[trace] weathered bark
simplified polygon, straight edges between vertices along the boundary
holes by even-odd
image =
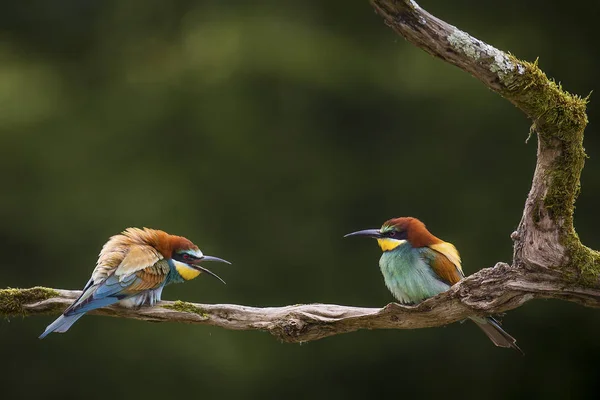
[[[414,306],[407,306],[391,303],[383,308],[367,308],[322,304],[314,304],[261,308],[236,305],[218,304],[214,305],[164,301],[153,307],[143,307],[137,310],[114,306],[92,311],[91,314],[130,318],[155,322],[177,322],[210,325],[236,330],[260,330],[269,332],[284,342],[304,342],[363,329],[413,329],[440,326],[462,320],[475,315],[487,315],[511,310],[534,298],[559,298],[592,307],[600,307],[600,291],[578,286],[565,286],[563,275],[540,268],[534,269],[514,268],[499,262],[494,268],[484,269],[466,278],[444,293]],[[82,292],[78,291],[33,288],[29,289],[10,289],[0,290],[0,315],[10,316],[48,314],[59,314]]]
[[[535,63],[524,62],[477,39],[428,13],[411,0],[370,0],[375,9],[390,27],[409,41],[432,55],[458,67],[474,76],[490,89],[496,91],[524,112],[533,122],[531,130],[538,134],[537,163],[531,188],[518,229],[510,236],[515,241],[513,267],[537,266],[562,270],[566,274],[564,283],[579,280],[593,287],[599,286],[600,255],[581,244],[573,227],[573,210],[575,199],[579,193],[580,177],[584,164],[583,133],[587,123],[586,108],[587,100],[564,91],[559,85],[545,76]]]
[[[600,307],[600,254],[582,245],[573,229],[573,208],[579,189],[581,171],[584,165],[583,132],[587,123],[586,100],[566,92],[542,73],[535,63],[524,62],[477,39],[426,12],[411,0],[370,0],[375,9],[396,32],[427,52],[466,71],[521,109],[534,122],[530,131],[538,133],[537,163],[531,188],[518,229],[511,236],[514,241],[514,256],[512,264],[499,263],[493,268],[484,269],[464,279],[449,290],[416,306],[403,306],[392,303],[381,309],[318,304],[263,308],[234,305],[208,305],[179,302],[162,302],[153,308],[129,309],[111,306],[91,313],[153,321],[175,321],[210,325],[239,330],[265,330],[286,342],[302,342],[362,329],[409,329],[439,326],[458,321],[474,315],[489,315],[511,310],[534,298],[554,298],[575,302],[588,307]],[[45,313],[59,314],[81,292],[40,288],[0,290],[0,316],[31,315]]]

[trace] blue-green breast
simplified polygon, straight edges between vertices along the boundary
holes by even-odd
[[[185,282],[185,280],[177,270],[177,269],[173,260],[172,259],[168,259],[167,261],[169,265],[169,270],[170,268],[165,284],[165,286],[171,283],[181,283]]]
[[[423,249],[418,248],[414,248],[407,242],[406,242],[389,251],[385,251],[381,257],[379,263],[381,271],[384,277],[385,284],[397,300],[403,303],[417,303],[425,299],[436,295],[447,290],[450,286],[440,280],[421,255]]]

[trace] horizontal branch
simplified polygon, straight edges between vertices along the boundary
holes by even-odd
[[[285,342],[307,342],[338,334],[351,332],[363,329],[412,329],[442,326],[477,315],[481,316],[501,313],[513,309],[534,298],[559,298],[592,307],[600,307],[600,291],[575,286],[565,287],[562,276],[556,273],[549,274],[547,270],[527,271],[500,263],[493,268],[484,269],[458,283],[448,291],[414,306],[407,306],[391,303],[382,308],[368,308],[323,304],[312,304],[263,308],[224,304],[214,305],[164,301],[155,306],[132,309],[116,306],[104,308],[90,312],[92,314],[136,319],[155,322],[177,322],[215,326],[235,330],[265,330]],[[58,315],[80,295],[80,291],[33,288],[29,289],[0,289],[0,316],[53,314]]]
[[[392,303],[380,309],[317,304],[262,308],[233,305],[210,305],[179,302],[161,302],[157,306],[134,309],[111,307],[95,310],[90,313],[160,322],[170,321],[218,326],[229,329],[267,331],[285,342],[304,342],[361,329],[409,329],[441,326],[474,316],[492,315],[513,309],[534,298],[554,298],[578,303],[590,307],[600,308],[600,253],[587,248],[580,243],[573,227],[573,205],[579,190],[579,180],[585,157],[582,143],[584,129],[587,123],[586,100],[568,93],[544,75],[535,63],[524,62],[477,39],[426,12],[411,0],[370,0],[376,10],[393,29],[418,47],[468,72],[513,103],[534,121],[532,128],[538,135],[538,157],[532,185],[518,229],[511,236],[515,243],[513,266],[499,262],[494,268],[484,269],[464,279],[445,292],[414,306],[404,306]],[[0,316],[60,314],[81,292],[31,287],[31,289],[0,289]]]

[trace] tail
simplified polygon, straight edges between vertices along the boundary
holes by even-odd
[[[39,340],[45,338],[48,334],[53,332],[62,333],[66,332],[73,324],[87,312],[95,309],[114,304],[122,298],[108,296],[116,293],[109,291],[102,296],[96,297],[96,293],[99,288],[103,288],[103,286],[108,280],[113,278],[109,278],[100,285],[93,286],[93,281],[91,278],[84,288],[82,293],[63,313],[63,314],[47,327],[45,331],[39,336]],[[115,285],[111,280],[112,287],[117,286],[117,290],[122,290],[121,285]]]
[[[48,334],[52,332],[63,333],[67,331],[78,319],[82,317],[85,313],[76,313],[78,314],[67,315],[62,315],[49,325],[46,329],[39,337],[39,339],[45,338]]]
[[[477,325],[488,337],[495,345],[501,347],[514,349],[518,351],[524,356],[524,352],[516,345],[516,339],[514,338],[501,328],[500,323],[490,316],[486,318],[471,318]]]

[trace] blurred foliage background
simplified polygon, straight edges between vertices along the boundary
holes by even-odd
[[[73,289],[83,287],[107,238],[129,226],[149,226],[191,238],[207,253],[234,261],[234,266],[212,266],[229,283],[226,287],[207,277],[165,290],[164,299],[266,306],[319,302],[378,307],[392,301],[378,269],[379,250],[373,241],[341,239],[349,231],[374,227],[391,217],[409,215],[421,218],[435,234],[455,244],[461,252],[467,274],[512,258],[511,234],[519,221],[535,165],[535,138],[525,145],[530,123],[518,110],[465,73],[413,47],[386,27],[367,1],[143,1],[62,1],[3,2],[0,6],[0,165],[3,179],[0,212],[1,287],[44,286]],[[445,328],[405,331],[363,331],[302,345],[281,344],[267,334],[89,316],[80,320],[68,334],[36,339],[53,317],[0,320],[1,398],[218,398],[339,398],[443,396],[451,392],[466,398],[584,398],[597,392],[600,321],[597,311],[557,301],[536,301],[507,314],[503,326],[518,339],[527,356],[496,348],[473,324],[454,324]],[[540,67],[568,90],[585,96],[598,87],[598,62],[595,28],[600,7],[596,1],[577,0],[568,7],[539,0],[501,3],[430,0],[420,4],[439,17],[500,48],[528,60],[540,59]],[[600,141],[595,133],[599,107],[592,96],[585,144],[589,155],[576,212],[576,226],[584,244],[600,249],[596,212],[600,191]]]

